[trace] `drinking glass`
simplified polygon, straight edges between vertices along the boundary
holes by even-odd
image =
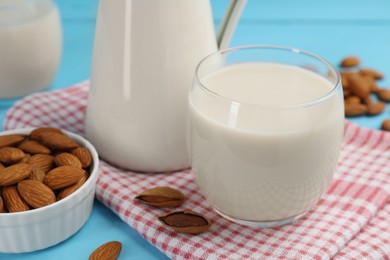
[[[0,0],[0,99],[5,98],[14,98],[47,88],[51,83],[54,78],[60,62],[62,46],[62,33],[59,13],[56,4],[51,0]]]
[[[257,227],[273,227],[292,222],[307,213],[318,201],[325,192],[331,181],[338,159],[343,132],[344,119],[343,95],[339,75],[333,66],[321,57],[299,49],[285,47],[258,45],[238,47],[219,51],[208,56],[199,63],[196,69],[194,83],[189,94],[189,106],[191,118],[191,146],[192,170],[201,191],[214,210],[224,217],[237,223]]]

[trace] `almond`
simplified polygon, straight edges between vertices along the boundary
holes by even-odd
[[[6,212],[5,211],[3,200],[1,194],[0,197],[0,213]]]
[[[51,204],[55,202],[56,200],[54,192],[50,188],[44,184],[38,181],[34,180],[24,180],[17,183],[17,188],[20,195],[25,201],[29,205],[33,208],[40,208]]]
[[[382,130],[386,131],[390,131],[390,119],[387,119],[383,121],[381,127]]]
[[[83,147],[78,147],[74,149],[70,152],[78,158],[82,165],[82,168],[86,168],[90,166],[92,162],[92,156],[90,152],[87,148]]]
[[[81,179],[75,184],[63,189],[64,190],[60,190],[57,196],[57,200],[60,200],[66,197],[67,197],[73,193],[77,190],[85,183],[88,178],[88,176],[86,172]]]
[[[370,91],[373,93],[378,93],[380,89],[379,86],[375,83],[370,86]]]
[[[158,219],[162,224],[173,229],[178,232],[193,234],[199,234],[208,230],[212,224],[208,219],[201,215],[195,212],[191,211],[177,211],[173,212],[159,216]]]
[[[370,91],[370,87],[367,81],[361,76],[357,74],[354,74],[350,76],[349,81],[349,88],[353,94],[354,94],[360,98],[363,99],[369,95]]]
[[[17,148],[13,147],[2,147],[4,148],[0,148],[0,162],[6,164],[12,164],[17,162],[21,160],[25,155],[23,151]]]
[[[32,166],[28,164],[24,163],[19,163],[0,170],[0,186],[5,186],[12,185],[26,178],[30,175],[32,170]]]
[[[345,116],[348,117],[352,117],[364,115],[367,111],[367,106],[363,104],[355,104],[345,103]]]
[[[37,141],[43,144],[44,145],[57,150],[69,150],[78,147],[78,144],[68,137],[62,134],[53,132],[46,132],[39,134]]]
[[[3,195],[4,203],[9,212],[18,212],[30,210],[28,205],[20,196],[17,190],[16,186],[7,186],[3,188]]]
[[[24,135],[14,134],[12,135],[6,135],[0,136],[0,147],[13,146],[18,144],[24,140],[25,138],[25,136]]]
[[[38,140],[38,138],[41,133],[52,132],[56,133],[63,134],[63,133],[60,129],[52,127],[40,127],[42,128],[37,128],[32,131],[29,136],[31,140]]]
[[[352,104],[357,104],[361,103],[361,99],[359,97],[355,96],[348,96],[350,97],[346,98],[345,102]]]
[[[74,166],[80,168],[82,168],[82,165],[80,161],[77,157],[70,153],[61,153],[57,155],[56,155],[54,159],[55,164],[58,166]]]
[[[354,75],[354,72],[348,71],[341,71],[340,73],[342,85],[343,88],[349,88],[349,78],[353,73]]]
[[[375,103],[368,105],[367,114],[370,115],[377,115],[381,113],[385,110],[386,106],[385,103],[381,102],[376,102],[378,103]]]
[[[356,56],[348,56],[346,57],[341,61],[340,66],[343,67],[352,67],[356,66],[360,64],[360,59]]]
[[[349,89],[343,89],[343,94],[344,98],[347,98],[351,96],[352,94],[351,90]]]
[[[385,102],[390,102],[390,89],[380,89],[377,93],[379,99]]]
[[[369,88],[370,92],[376,92],[380,89],[379,88],[376,83],[375,79],[369,76],[362,76],[362,78],[367,84]]]
[[[29,164],[40,167],[41,169],[45,171],[45,173],[49,172],[53,167],[54,157],[50,155],[41,154],[37,154],[32,156],[31,157],[28,161]]]
[[[47,147],[41,144],[36,141],[32,140],[29,140],[22,143],[18,146],[18,148],[27,153],[34,154],[50,154],[51,152],[51,150]]]
[[[183,193],[178,190],[168,187],[153,187],[155,188],[148,189],[144,191],[135,197],[138,201],[145,203],[145,204],[157,207],[177,207],[181,205],[185,202],[187,198]]]
[[[31,155],[29,154],[25,154],[25,156],[17,163],[28,163],[29,159],[31,158]]]
[[[361,101],[368,106],[369,105],[373,104],[374,103],[372,98],[369,96],[366,97]]]
[[[40,167],[36,166],[33,166],[32,169],[32,171],[29,177],[28,178],[28,179],[33,180],[40,181],[38,182],[43,182],[44,178],[46,174],[44,170],[43,171]]]
[[[0,164],[0,169],[6,168],[5,167],[1,162]]]
[[[64,188],[72,185],[78,182],[83,176],[85,172],[85,171],[80,168],[72,166],[61,166],[54,169],[47,173],[44,179],[44,183],[52,189],[55,190]]]
[[[359,70],[359,73],[362,75],[369,76],[373,78],[373,79],[380,80],[384,78],[384,75],[381,73],[375,70],[367,68],[363,68]]]
[[[347,77],[343,76],[341,78],[341,83],[343,88],[348,88],[349,87],[349,83]]]
[[[116,260],[118,257],[120,253],[122,248],[122,244],[120,242],[116,241],[112,241],[104,244],[95,249],[89,257],[89,260]]]

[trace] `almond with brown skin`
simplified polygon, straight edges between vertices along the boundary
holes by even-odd
[[[116,241],[112,241],[104,244],[95,249],[89,257],[89,260],[116,260],[120,254],[122,248],[122,244],[120,242]]]
[[[361,99],[359,97],[355,96],[351,96],[347,98],[346,98],[345,102],[352,104],[357,104],[361,103]]]
[[[341,61],[340,66],[343,67],[352,67],[356,66],[360,64],[360,59],[356,56],[348,56],[346,57]]]
[[[83,169],[77,167],[71,166],[61,166],[54,169],[47,173],[44,179],[44,183],[52,189],[55,190],[62,189],[72,185],[78,182],[83,176],[85,172]]]
[[[68,137],[66,135],[58,133],[52,132],[45,132],[40,134],[39,134],[37,138],[37,141],[46,146],[57,150],[69,150],[78,147],[78,144]]]
[[[67,197],[73,193],[77,190],[85,183],[88,178],[88,176],[86,172],[83,177],[75,184],[65,188],[64,189],[59,191],[57,196],[57,200],[60,200],[66,197]]]
[[[376,102],[378,103],[373,103],[369,105],[368,104],[367,114],[373,116],[373,115],[377,115],[381,113],[385,110],[386,106],[385,103],[381,102]]]
[[[49,187],[42,183],[38,181],[34,180],[25,180],[18,182],[17,187],[19,194],[23,198],[25,202],[33,208],[40,208],[51,204],[55,202],[56,198],[54,193]]]
[[[362,76],[362,79],[366,82],[369,87],[370,92],[374,92],[378,91],[379,88],[376,83],[375,79],[370,76]],[[361,75],[360,73],[359,75]]]
[[[23,200],[19,194],[15,185],[11,186],[7,186],[3,188],[3,195],[4,203],[9,213],[10,212],[16,212],[27,211],[30,209],[27,203]]]
[[[376,81],[375,83],[370,85],[370,91],[373,93],[378,93],[380,90],[379,86],[376,84]]]
[[[135,197],[135,199],[148,205],[154,206],[157,207],[177,207],[181,205],[185,202],[187,198],[183,193],[178,190],[168,187],[156,187],[154,188],[148,189],[144,191]]]
[[[55,156],[54,161],[57,166],[74,166],[79,168],[83,168],[82,167],[80,160],[75,156],[73,154],[64,152],[65,153],[61,153]]]
[[[383,121],[381,127],[382,130],[386,131],[390,131],[390,119],[387,119]]]
[[[25,156],[19,161],[17,162],[20,163],[28,163],[28,162],[31,157],[31,155],[29,154],[25,154]]]
[[[0,169],[6,168],[5,167],[1,162],[0,164]]]
[[[349,88],[349,84],[348,79],[346,76],[342,76],[341,79],[341,83],[343,88]]]
[[[0,213],[6,212],[5,211],[3,200],[1,194],[0,197]]]
[[[34,154],[50,154],[51,152],[51,150],[47,147],[41,144],[36,141],[32,140],[29,140],[22,143],[18,146],[18,148],[27,153]]]
[[[369,95],[370,93],[370,87],[367,81],[361,76],[357,74],[353,74],[349,79],[349,88],[353,94],[354,94],[360,98],[363,99]]]
[[[373,99],[369,96],[366,97],[361,101],[368,106],[374,103]]]
[[[30,175],[32,170],[32,166],[30,164],[22,163],[18,163],[5,168],[0,170],[0,186],[6,186],[15,184],[20,181],[26,178]]]
[[[367,111],[367,106],[363,104],[354,104],[346,103],[344,104],[345,112],[345,116],[348,117],[354,117],[364,115]]]
[[[343,94],[344,98],[348,98],[348,97],[352,96],[352,93],[350,89],[343,89]]]
[[[376,83],[374,84],[372,84],[370,89],[371,93],[375,93],[375,94],[379,92],[379,90],[381,90]]]
[[[0,147],[14,146],[17,145],[22,142],[25,138],[25,136],[23,135],[17,134],[13,134],[11,135],[6,135],[0,136]]]
[[[208,219],[201,215],[195,212],[191,211],[177,211],[173,212],[159,216],[158,218],[161,223],[179,232],[193,234],[198,234],[206,231],[211,227],[211,223]]]
[[[45,171],[45,173],[49,172],[53,167],[54,159],[54,157],[50,155],[41,154],[37,154],[32,156],[31,157],[28,161],[28,163],[34,166],[36,166],[40,168]]]
[[[340,71],[340,75],[342,79],[342,87],[344,88],[348,88],[349,82],[348,84],[349,78],[350,76],[356,72],[348,71]]]
[[[92,156],[88,149],[84,147],[77,147],[71,151],[72,154],[78,158],[82,165],[82,168],[86,168],[90,166],[92,162]]]
[[[380,89],[377,93],[378,98],[383,101],[386,102],[390,102],[390,89]]]
[[[60,129],[52,127],[40,127],[42,128],[37,128],[32,131],[29,136],[31,140],[38,140],[38,138],[41,133],[45,133],[49,132],[54,133],[63,134],[63,133]]]
[[[360,74],[365,76],[369,76],[377,80],[380,80],[384,78],[384,75],[381,73],[373,69],[367,68],[363,68],[359,70],[359,72]]]
[[[46,174],[44,170],[43,171],[40,167],[36,166],[33,166],[32,169],[32,171],[29,177],[28,178],[28,179],[33,180],[40,181],[38,182],[43,182],[44,178]]]
[[[17,162],[21,160],[25,155],[25,153],[21,150],[17,148],[13,147],[4,147],[0,148],[0,162],[6,164],[12,164]]]

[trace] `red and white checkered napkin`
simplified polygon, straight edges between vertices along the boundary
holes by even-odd
[[[161,174],[139,174],[118,169],[102,161],[97,186],[97,197],[144,237],[168,256],[175,259],[326,259],[333,258],[339,259],[390,259],[390,134],[363,128],[347,122],[341,157],[333,183],[328,192],[318,204],[305,216],[293,224],[271,229],[254,229],[235,224],[218,216],[199,193],[190,170]],[[20,101],[11,108],[6,117],[4,128],[11,129],[29,126],[54,126],[83,134],[83,124],[88,86],[87,82],[63,90],[34,94]],[[153,208],[134,202],[133,197],[145,189],[154,186],[169,186],[178,188],[188,195],[189,199],[180,209],[190,209],[205,215],[214,223],[208,232],[196,236],[176,233],[164,227],[156,220],[156,216],[168,210]]]

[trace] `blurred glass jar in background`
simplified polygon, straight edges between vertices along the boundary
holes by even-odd
[[[60,62],[62,49],[62,34],[60,18],[57,6],[52,0],[0,0],[0,98],[13,98],[48,88],[54,78]]]

